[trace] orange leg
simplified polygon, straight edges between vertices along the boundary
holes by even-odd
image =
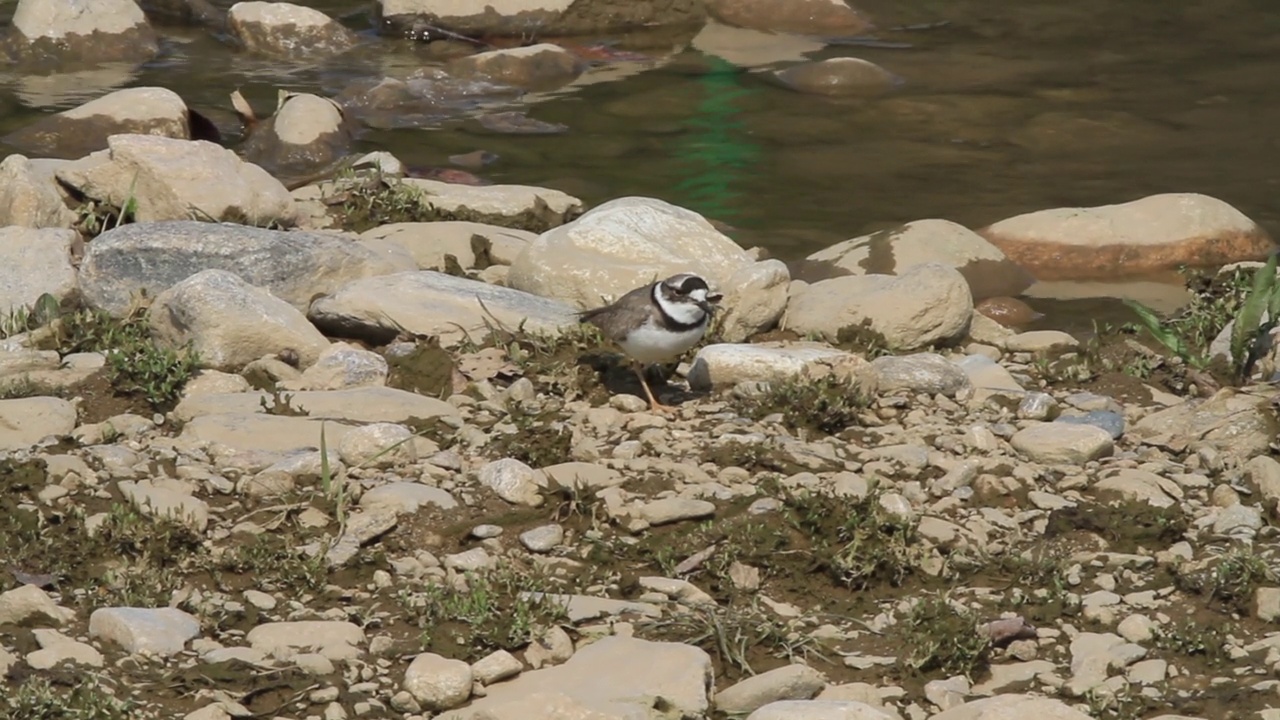
[[[643,368],[640,364],[636,363],[633,367],[650,404],[651,411],[661,413],[669,413],[676,412],[677,408],[661,404],[657,401],[650,388],[645,378]]]

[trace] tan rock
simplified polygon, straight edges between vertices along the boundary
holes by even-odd
[[[847,57],[838,57],[825,60],[799,64],[776,72],[775,76],[789,87],[800,92],[811,94],[835,96],[856,96],[871,97],[881,95],[891,91],[901,83],[900,78],[876,64],[859,58]]]
[[[295,4],[282,2],[238,2],[228,10],[228,28],[248,51],[270,55],[301,56],[338,53],[354,47],[358,39],[353,32],[318,10]]]
[[[293,200],[284,186],[258,166],[243,162],[233,151],[207,141],[193,141],[136,134],[110,136],[106,155],[95,155],[58,171],[57,178],[88,197],[120,208],[132,202],[137,222],[193,219],[238,222],[262,226],[272,223],[291,224],[294,217]]]
[[[878,274],[899,275],[913,265],[930,262],[940,263],[956,268],[968,283],[973,297],[977,300],[1003,295],[1018,296],[1032,284],[1032,277],[982,236],[958,224],[946,220],[926,219],[907,223],[897,228],[885,230],[844,241],[808,256],[809,260],[829,263],[848,273],[856,275]]]
[[[1062,208],[1038,211],[1000,221],[978,232],[1041,280],[1070,279],[1094,279],[1146,273],[1183,266],[1206,266],[1263,258],[1277,247],[1264,229],[1229,204],[1204,195],[1189,193],[1155,195],[1121,204],[1087,208]]]
[[[730,25],[776,32],[787,32],[827,36],[848,35],[852,36],[863,34],[873,26],[869,19],[849,6],[844,0],[709,0],[707,4],[709,14],[716,19]]]
[[[913,265],[899,276],[875,275],[836,277],[796,289],[788,305],[783,327],[801,334],[816,333],[834,341],[842,329],[869,323],[870,328],[882,335],[891,348],[904,350],[915,349],[961,337],[968,329],[973,306],[969,288],[962,275],[951,267],[935,263]]]
[[[0,161],[0,227],[20,226],[34,228],[70,228],[76,220],[76,214],[67,206],[57,188],[52,173],[40,172],[29,159],[19,154],[12,154]]]
[[[446,68],[452,75],[465,78],[478,77],[497,83],[532,89],[544,89],[562,85],[576,78],[585,68],[585,64],[575,55],[561,46],[547,43],[542,43],[524,47],[494,50],[460,58],[450,62]]]

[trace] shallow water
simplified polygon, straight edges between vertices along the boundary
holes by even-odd
[[[1065,5],[1057,0],[866,0],[858,5],[879,22],[876,38],[911,47],[811,46],[807,57],[857,56],[880,64],[904,78],[899,91],[874,100],[836,100],[800,95],[776,85],[765,73],[742,67],[744,55],[788,57],[779,44],[748,43],[750,53],[726,48],[722,33],[708,31],[663,63],[611,67],[617,80],[588,82],[529,106],[532,118],[569,125],[568,134],[547,136],[496,135],[463,118],[436,128],[367,132],[363,147],[388,149],[412,164],[447,166],[449,155],[482,148],[501,157],[482,172],[490,180],[562,187],[592,204],[623,195],[658,196],[741,228],[744,243],[762,245],[783,259],[797,258],[838,240],[912,219],[941,216],[975,228],[1017,213],[1055,206],[1117,203],[1162,191],[1197,191],[1227,200],[1279,236],[1280,87],[1274,62],[1280,49],[1280,7],[1272,0],[1083,0]],[[227,94],[240,87],[262,113],[271,110],[277,88],[333,94],[355,78],[405,74],[425,63],[424,46],[398,40],[359,50],[334,63],[297,65],[236,55],[199,30],[165,28],[164,56],[138,69],[115,66],[84,76],[81,82],[0,73],[0,132],[20,126],[34,114],[65,110],[114,86],[155,84],[169,87],[223,124],[231,124]],[[310,2],[372,36],[365,1]],[[943,22],[944,27],[899,31],[898,26]]]

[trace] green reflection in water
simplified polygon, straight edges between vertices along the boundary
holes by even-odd
[[[750,174],[748,169],[760,156],[760,147],[747,140],[742,120],[738,117],[741,111],[734,101],[759,90],[742,87],[739,83],[740,74],[734,65],[719,58],[709,57],[711,69],[698,80],[706,90],[704,100],[697,106],[697,114],[687,122],[690,131],[682,136],[674,149],[687,178],[676,185],[681,205],[718,219],[728,219],[740,213],[735,201],[743,194],[734,187],[735,183]]]

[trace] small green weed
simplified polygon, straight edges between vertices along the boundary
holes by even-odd
[[[978,630],[979,619],[973,611],[963,604],[950,602],[945,597],[929,596],[915,602],[906,616],[900,619],[895,627],[903,653],[899,659],[900,666],[910,674],[936,673],[944,677],[963,675],[970,678],[987,667],[990,661],[991,645],[989,637]]]
[[[151,337],[144,307],[139,306],[122,318],[116,318],[103,311],[84,308],[58,313],[48,323],[50,331],[42,341],[42,348],[57,350],[62,356],[82,352],[101,352],[107,357],[107,378],[119,394],[140,394],[156,409],[168,409],[179,399],[182,388],[198,369],[199,357],[190,346],[176,349],[158,345]]]
[[[916,537],[916,523],[888,512],[880,502],[880,495],[874,492],[861,499],[841,498],[823,493],[802,492],[788,494],[784,500],[787,519],[791,525],[812,543],[811,560],[816,567],[826,573],[835,581],[853,590],[862,590],[879,583],[899,586],[917,570],[923,558],[921,546]]]
[[[61,682],[53,682],[41,675],[32,675],[14,687],[9,688],[0,701],[0,718],[11,718],[15,720],[125,720],[134,717],[132,703],[118,699],[91,677],[79,673],[72,678],[60,678]]]
[[[516,428],[513,432],[496,435],[488,445],[488,451],[495,458],[514,458],[536,468],[546,467],[572,460],[572,431],[562,423],[558,422],[554,414],[531,415],[513,407],[509,418]]]
[[[213,568],[217,573],[226,572],[244,575],[254,578],[256,586],[268,591],[285,590],[295,593],[320,590],[329,575],[323,554],[311,555],[298,551],[290,541],[279,535],[266,533],[259,535],[230,549],[218,557]]]
[[[1175,575],[1175,584],[1181,590],[1202,595],[1212,602],[1244,615],[1249,614],[1255,591],[1260,586],[1274,583],[1277,577],[1268,560],[1251,547],[1240,546],[1223,553],[1207,562],[1180,566]]]
[[[564,621],[566,617],[565,607],[556,597],[546,594],[540,579],[506,566],[488,571],[466,574],[464,588],[444,584],[432,585],[422,592],[401,596],[401,602],[416,619],[417,626],[421,628],[424,647],[444,655],[473,661],[497,649],[513,651],[527,646],[541,630]]]
[[[869,398],[851,381],[832,375],[817,378],[800,378],[771,383],[767,391],[761,395],[744,401],[743,414],[758,419],[774,413],[782,413],[782,424],[789,428],[810,430],[833,436],[850,427],[860,425],[859,416],[869,406]]]
[[[1161,649],[1178,655],[1202,657],[1206,663],[1213,667],[1225,666],[1231,659],[1227,652],[1228,636],[1235,631],[1234,625],[1217,622],[1200,623],[1189,617],[1183,621],[1155,627],[1155,646]]]
[[[861,324],[846,326],[838,330],[835,340],[835,346],[861,355],[869,361],[879,357],[893,354],[893,348],[883,334],[873,328],[870,319],[866,319]]]
[[[1257,358],[1257,350],[1267,334],[1280,320],[1280,288],[1276,282],[1276,256],[1272,255],[1264,266],[1250,273],[1240,271],[1214,276],[1184,271],[1186,286],[1192,298],[1189,304],[1173,317],[1163,319],[1152,309],[1136,301],[1126,300],[1126,304],[1137,314],[1140,325],[1163,347],[1195,370],[1208,370],[1215,362],[1209,350],[1211,343],[1228,324],[1234,322],[1231,343],[1233,363],[1230,372],[1238,382],[1247,376]]]

